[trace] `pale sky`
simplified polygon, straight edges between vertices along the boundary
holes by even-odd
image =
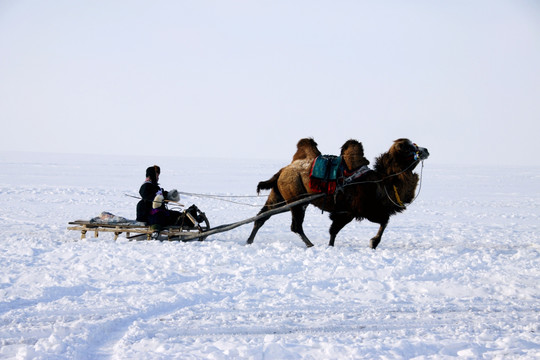
[[[431,162],[441,164],[540,165],[538,139],[540,131],[540,1],[536,0],[316,1],[274,0],[227,1],[183,0],[144,1],[0,0],[0,119],[3,131],[0,151],[24,151],[134,155],[185,156],[282,159],[288,163],[300,137],[314,137],[323,153],[337,154],[341,145],[352,137],[362,142],[369,160],[386,150],[398,137],[407,137],[431,151]]]

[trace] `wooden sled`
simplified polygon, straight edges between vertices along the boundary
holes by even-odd
[[[197,222],[190,214],[186,212],[187,217],[191,220],[194,226],[173,226],[157,227],[154,225],[148,225],[128,223],[103,223],[90,221],[78,220],[69,223],[68,230],[81,231],[81,239],[85,239],[87,232],[94,232],[94,237],[98,237],[100,232],[107,232],[114,233],[114,240],[116,240],[120,234],[125,233],[128,240],[152,240],[185,241],[190,241],[197,240],[202,241],[206,236],[201,233],[210,230],[210,223],[203,212],[198,215],[204,219],[201,223]]]
[[[146,238],[148,240],[155,239],[166,240],[192,241],[196,240],[200,241],[204,240],[207,236],[231,230],[243,225],[287,211],[296,206],[307,204],[314,200],[328,195],[323,193],[309,194],[304,198],[270,210],[253,217],[233,223],[221,225],[211,229],[205,214],[201,212],[197,212],[200,219],[204,219],[202,223],[198,223],[187,211],[185,214],[195,225],[195,227],[189,227],[171,226],[162,228],[155,237],[156,231],[152,226],[145,226],[129,224],[106,224],[80,220],[68,223],[72,226],[67,229],[81,231],[81,239],[85,239],[87,231],[93,231],[96,238],[100,232],[114,232],[116,241],[119,234],[125,233],[128,239]],[[131,233],[137,234],[132,236]]]

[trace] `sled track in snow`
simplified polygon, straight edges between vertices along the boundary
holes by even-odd
[[[472,307],[456,308],[455,306],[434,308],[426,311],[419,311],[413,306],[385,310],[380,308],[351,311],[345,308],[337,309],[306,309],[246,311],[232,311],[214,312],[210,315],[184,309],[185,317],[174,313],[169,317],[161,317],[144,320],[138,325],[147,329],[159,331],[162,327],[179,327],[176,336],[180,338],[204,338],[275,335],[284,336],[298,334],[314,335],[319,334],[339,334],[360,335],[370,332],[390,333],[404,331],[417,332],[415,331],[433,332],[451,327],[473,327],[488,322],[492,314],[498,314],[508,310],[500,306],[488,304],[484,307]],[[533,323],[538,320],[540,308],[514,309],[515,325]],[[493,327],[501,326],[494,323]]]

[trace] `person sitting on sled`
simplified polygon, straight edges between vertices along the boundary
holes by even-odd
[[[136,220],[151,225],[157,225],[164,226],[177,225],[184,218],[183,213],[176,211],[167,209],[165,205],[166,200],[179,202],[179,195],[177,190],[166,191],[158,185],[160,171],[160,167],[156,165],[146,168],[146,179],[140,188],[139,192],[141,199],[137,205],[137,215]]]

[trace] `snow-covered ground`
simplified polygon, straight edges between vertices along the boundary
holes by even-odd
[[[288,162],[218,159],[111,157],[1,153],[0,162],[0,358],[41,359],[339,359],[540,358],[540,168],[505,168],[445,167],[425,162],[421,194],[408,210],[393,217],[377,251],[369,249],[369,241],[379,226],[366,222],[349,224],[339,235],[334,248],[327,247],[329,219],[311,206],[306,217],[305,230],[316,246],[307,250],[300,239],[289,231],[290,214],[276,215],[261,229],[253,245],[245,245],[251,225],[209,237],[205,242],[174,242],[113,240],[112,233],[80,240],[80,233],[66,230],[68,221],[95,217],[103,210],[134,219],[136,200],[125,195],[137,195],[146,167],[157,162],[162,168],[161,185],[187,192],[223,195],[255,195],[256,182],[269,178],[277,169]],[[182,203],[199,205],[214,226],[255,216],[266,197],[229,199],[243,204],[183,195]]]

